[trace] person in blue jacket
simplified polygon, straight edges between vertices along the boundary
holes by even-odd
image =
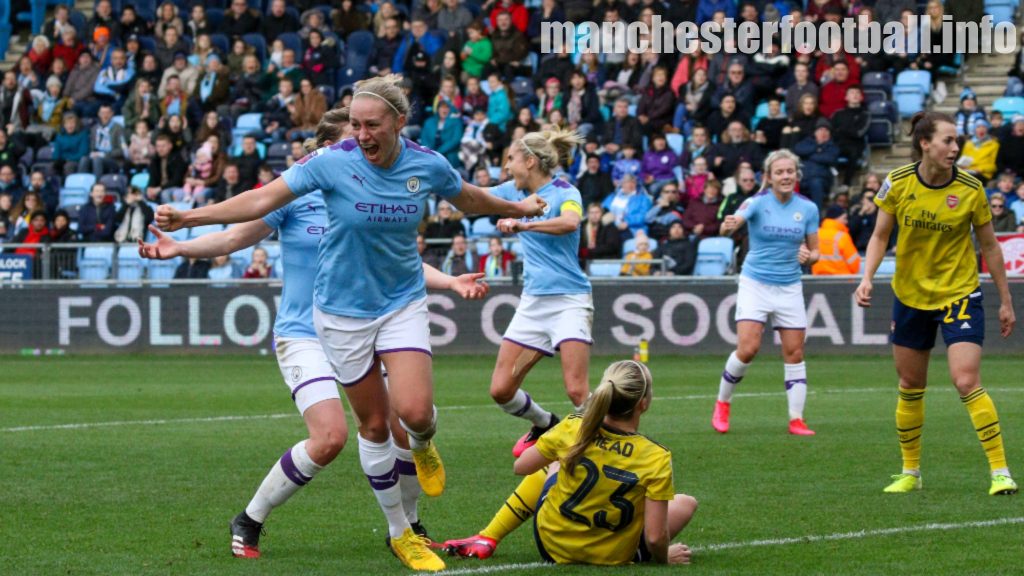
[[[424,123],[419,140],[420,144],[437,152],[446,157],[453,167],[457,168],[461,167],[462,163],[458,155],[461,140],[464,129],[462,121],[459,117],[451,115],[451,106],[444,100],[438,102],[437,110]]]
[[[737,18],[737,9],[736,0],[700,0],[697,11],[696,22],[698,26],[704,22],[712,20],[715,12],[721,11],[725,13],[725,18]]]
[[[72,111],[64,114],[62,121],[62,129],[55,138],[53,144],[53,151],[54,169],[59,174],[63,174],[65,163],[70,163],[71,169],[76,169],[79,161],[90,153],[88,131],[81,129],[80,117]]]
[[[797,143],[793,150],[802,160],[802,166],[801,193],[813,200],[819,208],[823,207],[833,183],[834,178],[830,168],[837,163],[840,153],[839,148],[832,139],[830,122],[825,119],[819,119],[814,134]]]
[[[414,19],[411,23],[409,32],[405,33],[395,54],[392,64],[392,72],[398,74],[403,72],[412,52],[419,50],[425,52],[431,59],[442,46],[442,40],[437,36],[430,34],[427,23],[421,19]]]
[[[629,174],[624,177],[618,190],[613,194],[608,196],[602,204],[603,208],[615,216],[615,224],[622,234],[624,239],[631,238],[639,229],[647,233],[646,215],[652,206],[652,201],[645,191],[638,189],[637,181],[635,176]]]

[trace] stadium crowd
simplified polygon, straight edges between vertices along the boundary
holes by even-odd
[[[323,6],[307,0],[167,2],[154,6],[98,0],[90,19],[60,4],[14,67],[4,72],[0,91],[0,240],[7,242],[133,242],[145,235],[157,203],[196,205],[219,202],[267,182],[304,155],[301,145],[329,107],[348,105],[355,80],[378,74],[401,73],[413,108],[403,135],[441,153],[472,183],[486,187],[508,179],[503,169],[510,143],[528,132],[555,126],[577,129],[587,140],[560,175],[578,186],[587,209],[580,246],[581,265],[596,259],[626,260],[621,275],[693,275],[701,240],[718,236],[721,222],[761,189],[763,160],[768,152],[789,147],[803,160],[799,191],[816,202],[825,218],[823,260],[814,273],[856,273],[876,219],[873,197],[884,178],[872,173],[859,180],[868,155],[866,136],[871,120],[860,79],[873,72],[927,71],[940,92],[940,77],[959,66],[952,54],[913,54],[904,48],[885,54],[788,54],[776,42],[766,54],[608,54],[540,53],[540,24],[554,21],[649,22],[655,14],[667,21],[777,20],[784,15],[819,24],[847,17],[886,22],[926,13],[938,25],[946,13],[961,21],[981,19],[980,3],[967,0],[932,1],[921,7],[916,0],[751,0],[482,0],[339,0]],[[967,88],[956,116],[965,144],[960,166],[991,184],[996,231],[1024,231],[1024,185],[1013,171],[1024,162],[1024,115],[987,114]],[[479,269],[494,277],[512,273],[516,243],[503,241],[491,221],[461,214],[442,201],[424,209],[421,249],[424,260],[453,275]],[[181,275],[202,278],[211,265],[184,263]],[[742,262],[744,237],[734,234]],[[1019,63],[1010,74],[1013,80],[1024,76]],[[625,40],[602,34],[602,43]]]

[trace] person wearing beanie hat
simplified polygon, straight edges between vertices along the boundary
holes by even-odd
[[[958,136],[971,136],[974,132],[974,125],[980,119],[986,119],[986,115],[983,109],[978,106],[977,97],[973,90],[969,87],[965,87],[961,93],[960,98],[960,107],[955,116],[957,131]]]
[[[860,270],[861,259],[848,229],[848,214],[840,205],[832,204],[825,212],[825,217],[819,229],[820,258],[812,267],[812,275],[851,275],[858,274]]]

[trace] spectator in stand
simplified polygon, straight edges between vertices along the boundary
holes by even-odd
[[[638,120],[629,114],[630,101],[626,98],[619,98],[614,105],[611,119],[604,124],[602,143],[607,154],[616,155],[627,144],[631,145],[634,149],[642,147],[642,128]]]
[[[154,33],[158,36],[162,37],[167,30],[172,28],[175,29],[179,36],[185,33],[184,24],[178,13],[178,8],[176,4],[168,0],[162,3],[157,10],[157,17],[154,26]]]
[[[77,266],[77,258],[78,248],[52,248],[50,255],[50,279],[61,279],[74,277]],[[55,244],[61,244],[79,242],[78,233],[70,228],[70,218],[66,210],[58,209],[54,215],[50,229],[50,241]]]
[[[783,129],[781,144],[783,148],[792,148],[802,140],[812,135],[822,117],[819,112],[817,98],[808,94],[802,97],[797,108],[790,111],[790,125]]]
[[[120,40],[123,44],[127,44],[129,38],[133,36],[137,38],[143,36],[147,36],[152,33],[152,29],[149,23],[139,17],[134,6],[125,4],[122,8],[120,17],[121,33]]]
[[[989,199],[990,208],[992,215],[993,226],[996,233],[1013,233],[1017,231],[1018,223],[1015,213],[1008,209],[1007,202],[1007,198],[1002,192],[995,192]]]
[[[761,165],[765,156],[764,149],[750,138],[750,133],[745,124],[738,121],[733,121],[729,125],[722,141],[714,147],[710,155],[710,167],[716,178],[723,179],[733,174],[742,162],[748,162],[755,166]]]
[[[125,169],[131,174],[141,172],[147,169],[156,151],[152,138],[152,132],[149,126],[145,120],[137,120],[134,125],[134,130],[130,137],[130,141],[128,147],[127,162]]]
[[[301,137],[305,138],[312,137],[318,123],[328,108],[325,96],[309,79],[303,79],[299,85],[299,91],[292,103],[291,123],[292,127],[286,134],[287,139]]]
[[[261,32],[268,43],[271,43],[284,33],[294,33],[299,30],[300,24],[293,14],[288,12],[285,0],[271,0],[269,13],[264,16],[261,25]]]
[[[160,40],[157,44],[154,54],[162,68],[166,69],[171,68],[178,53],[188,54],[188,45],[181,37],[176,27],[167,27],[160,36]]]
[[[5,130],[0,129],[0,166],[5,165],[17,169],[20,163],[20,159],[24,154],[27,148],[16,138],[10,138]]]
[[[721,12],[726,18],[731,18],[735,19],[737,16],[737,7],[734,0],[699,0],[698,5],[695,22],[699,25],[712,20],[717,12]]]
[[[345,40],[353,31],[368,30],[370,26],[370,18],[368,14],[358,8],[355,0],[342,0],[336,9],[332,10],[331,15],[334,30]]]
[[[648,261],[653,259],[653,255],[650,250],[650,241],[646,234],[638,233],[635,238],[634,250],[625,255],[625,259],[627,262],[622,265],[620,271],[621,276],[651,276],[651,267],[650,263],[640,263],[632,264],[629,262],[644,261]]]
[[[105,29],[108,35],[108,39],[113,38],[121,39],[121,34],[120,25],[114,14],[110,0],[98,0],[94,7],[94,15],[87,23],[86,32],[87,36],[95,37],[95,32],[99,29]]]
[[[211,268],[211,261],[207,259],[188,258],[179,265],[176,270],[174,275],[174,279],[205,279],[209,278],[209,272]]]
[[[521,0],[494,0],[493,2],[489,2],[485,5],[485,9],[490,6],[489,16],[492,29],[499,28],[502,14],[508,14],[510,18],[510,25],[525,35],[528,29],[529,23],[529,13]]]
[[[710,180],[705,184],[704,193],[700,198],[692,201],[687,204],[682,221],[685,233],[697,242],[705,238],[718,235],[721,222],[717,217],[722,201],[721,192],[722,184],[716,180]]]
[[[403,39],[400,34],[401,30],[401,26],[397,18],[389,18],[385,23],[381,34],[378,34],[375,40],[373,55],[371,61],[370,72],[383,75],[390,73],[398,51]]]
[[[437,19],[436,28],[447,33],[447,36],[460,43],[465,39],[464,33],[474,20],[472,13],[462,4],[462,0],[444,0],[443,5],[440,9],[437,15]]]
[[[554,51],[554,57],[549,57],[543,60],[540,64],[537,71],[533,76],[533,82],[534,86],[543,86],[547,79],[552,78],[557,78],[562,86],[567,85],[569,81],[571,73],[576,69],[571,59],[571,47],[565,46],[559,48],[557,45],[553,47]],[[493,42],[495,55],[502,49],[497,42]]]
[[[775,150],[781,147],[782,132],[789,123],[789,117],[782,112],[781,100],[777,97],[773,97],[768,100],[768,115],[759,120],[755,129],[755,140],[767,150]]]
[[[3,80],[0,86],[0,127],[5,128],[9,134],[14,134],[16,130],[20,130],[29,126],[31,122],[31,111],[33,99],[29,90],[18,86],[18,75],[12,68],[3,73]]]
[[[38,35],[33,38],[27,57],[36,74],[43,77],[48,73],[54,56],[51,48],[51,44],[45,35]]]
[[[116,172],[120,170],[120,166],[126,156],[128,145],[124,127],[113,121],[114,113],[111,105],[105,104],[99,108],[97,122],[93,124],[89,139],[91,152],[87,156],[82,158],[78,165],[78,172],[92,172],[97,179],[105,173]]]
[[[1017,114],[1012,117],[1012,128],[1008,135],[999,139],[999,148],[996,159],[997,173],[1003,173],[1008,170],[1020,175],[1024,175],[1024,115]]]
[[[586,157],[586,172],[578,178],[576,185],[581,195],[584,205],[601,204],[614,190],[614,184],[609,174],[601,169],[601,160],[597,155],[591,154]]]
[[[199,3],[194,3],[191,8],[189,20],[185,24],[185,34],[195,38],[202,34],[211,34],[217,32],[211,28],[209,24],[207,11],[204,5]]]
[[[819,111],[824,118],[830,118],[846,104],[848,88],[858,86],[850,74],[849,65],[843,60],[838,60],[832,67],[830,80],[821,87]]]
[[[537,119],[541,124],[550,122],[549,117],[554,110],[562,111],[563,105],[563,95],[561,91],[561,85],[559,79],[551,77],[547,79],[543,88],[537,90],[538,105],[537,106]]]
[[[819,206],[823,206],[829,195],[833,182],[831,167],[835,165],[840,155],[839,148],[832,139],[832,127],[829,121],[821,117],[813,135],[803,140],[792,149],[802,160],[802,170],[803,174],[800,184],[801,193],[811,199]]]
[[[802,110],[804,97],[809,95],[814,97],[815,101],[815,109],[817,106],[817,100],[819,93],[819,87],[810,76],[809,66],[806,63],[800,62],[793,67],[794,80],[784,92],[786,108],[791,117],[796,113]]]
[[[622,234],[614,225],[614,215],[602,211],[601,206],[596,203],[592,203],[588,205],[587,217],[581,228],[579,257],[581,261],[581,266],[585,266],[585,261],[599,259],[617,259],[621,256]]]
[[[312,8],[305,11],[300,18],[302,26],[297,33],[305,45],[308,44],[309,36],[312,31],[316,30],[320,32],[322,37],[324,37],[331,32],[330,27],[326,25],[323,12],[317,8]]]
[[[717,142],[721,143],[724,139],[724,134],[728,129],[729,125],[737,121],[747,128],[750,124],[750,118],[738,109],[735,96],[728,94],[722,98],[720,107],[709,114],[707,118],[707,128],[712,138]]]
[[[726,82],[718,86],[712,99],[712,107],[719,107],[727,94],[735,97],[737,110],[747,118],[753,117],[756,103],[753,85],[747,80],[743,64],[733,61],[728,67],[728,73]]]
[[[73,112],[64,113],[62,121],[62,128],[54,140],[53,149],[54,170],[59,174],[70,174],[76,170],[80,161],[89,155],[89,135],[86,131],[81,129],[81,125],[78,115]]]
[[[318,30],[312,30],[309,36],[308,45],[303,58],[303,69],[315,86],[334,86],[337,67],[339,59],[338,52],[333,40],[326,42],[322,33]]]
[[[1007,196],[1007,201],[1008,209],[1012,210],[1015,215],[1018,226],[1018,232],[1024,232],[1024,183],[1020,183],[1016,188],[1015,195],[1011,195]]]
[[[0,167],[0,193],[9,194],[12,198],[16,200],[21,197],[25,191],[22,187],[21,183],[14,168],[9,165],[4,165]]]
[[[155,127],[159,121],[161,114],[160,105],[154,92],[153,86],[149,80],[141,78],[136,81],[135,86],[126,101],[122,109],[122,114],[124,118],[125,126],[133,126],[140,121],[145,122],[149,128]]]
[[[240,154],[232,160],[238,170],[238,176],[244,189],[252,188],[255,184],[258,178],[258,170],[263,161],[259,153],[257,139],[254,135],[250,134],[243,137]]]
[[[613,182],[616,186],[620,186],[625,176],[631,176],[635,178],[639,178],[642,165],[640,161],[636,156],[636,148],[630,144],[626,144],[622,149],[622,153],[620,158],[612,163],[612,169],[611,173]]]
[[[223,31],[229,38],[241,37],[247,34],[259,32],[261,27],[261,15],[255,10],[249,8],[247,0],[231,0],[229,10],[224,14]]]
[[[229,75],[223,68],[220,58],[212,53],[208,58],[205,69],[200,78],[192,97],[194,105],[189,108],[197,124],[201,113],[215,111],[220,107],[229,104],[231,84]]]
[[[29,226],[32,213],[37,211],[46,212],[47,207],[43,202],[39,194],[32,192],[27,192],[20,199],[16,201],[14,207],[9,211],[8,238],[13,237]],[[13,198],[11,195],[0,192],[4,197]]]
[[[676,183],[674,169],[678,162],[678,158],[674,151],[667,147],[667,140],[663,134],[655,133],[650,138],[651,148],[643,156],[640,174],[646,189],[653,195],[657,195],[665,184]]]
[[[242,60],[242,73],[233,81],[232,102],[229,108],[229,115],[234,118],[244,113],[256,110],[262,104],[263,86],[268,76],[261,70],[259,60],[255,55],[247,54]]]
[[[417,53],[425,54],[428,61],[441,49],[442,43],[439,38],[429,33],[427,22],[415,18],[411,23],[409,32],[404,34],[391,67],[393,73],[403,73],[411,64]]]
[[[91,33],[93,41],[89,47],[95,59],[100,65],[101,69],[105,68],[109,66],[112,53],[115,47],[110,41],[111,38],[109,29],[101,26]]]
[[[18,232],[13,238],[12,243],[19,244],[47,244],[51,242],[50,234],[45,213],[41,211],[34,211],[29,216],[29,225]],[[15,254],[33,256],[33,278],[41,278],[41,259],[37,257],[39,252],[38,248],[21,247],[14,250]]]
[[[213,46],[211,37],[208,33],[195,38],[192,52],[187,59],[190,65],[194,66],[201,69],[206,67],[210,57],[214,56],[221,57],[222,55],[218,54],[218,50]]]
[[[644,192],[638,190],[636,176],[627,173],[623,178],[615,194],[607,197],[602,206],[606,210],[614,215],[614,224],[619,230],[624,240],[632,237],[638,230],[647,233],[646,216],[652,205],[650,197]]]
[[[53,18],[47,21],[43,26],[42,33],[54,45],[61,40],[65,31],[71,29],[75,29],[74,25],[70,20],[70,7],[67,5],[59,4],[54,7]]]
[[[466,232],[462,224],[462,214],[455,211],[450,203],[442,200],[437,204],[436,214],[429,217],[426,221],[426,225],[423,231],[423,236],[427,240],[451,239]],[[435,256],[443,259],[448,250],[448,245],[430,243],[428,247],[428,252],[432,252]]]
[[[483,108],[486,112],[489,102],[489,96],[481,90],[481,79],[470,76],[466,81],[466,88],[465,93],[462,98],[462,114],[471,114],[476,108]],[[504,132],[505,128],[503,125],[498,127]]]
[[[495,28],[490,36],[493,49],[492,64],[505,80],[509,80],[516,76],[528,75],[529,69],[523,67],[522,61],[529,55],[530,43],[522,30],[513,25],[513,17],[509,12],[505,11],[492,12],[492,21],[496,21]],[[560,83],[565,83],[568,79],[567,77],[559,78]]]
[[[71,111],[71,104],[70,99],[61,96],[62,86],[61,79],[51,75],[46,82],[46,89],[41,98],[38,99],[33,117],[34,130],[43,133],[47,140],[51,140],[54,134],[59,130],[64,112]]]
[[[263,107],[263,116],[261,120],[266,136],[275,139],[283,139],[285,132],[292,127],[292,114],[296,97],[292,80],[285,76],[278,81],[278,91]]]
[[[84,242],[111,242],[115,231],[115,210],[112,197],[108,196],[105,186],[100,183],[95,183],[90,190],[89,201],[80,207],[78,220],[79,224],[79,232]]]
[[[852,182],[854,176],[859,168],[858,161],[864,154],[865,145],[865,136],[869,128],[871,115],[863,106],[864,97],[860,86],[854,85],[847,88],[846,93],[846,107],[838,111],[833,115],[831,124],[834,130],[834,139],[840,151],[840,155],[848,160],[843,172],[843,184],[849,186]]]
[[[665,267],[668,275],[686,276],[692,275],[696,258],[696,243],[690,241],[686,236],[684,226],[681,221],[675,221],[669,226],[667,238],[659,240],[658,248],[655,252],[656,257],[666,260]]]
[[[685,189],[681,199],[684,206],[691,201],[699,198],[704,192],[705,185],[709,180],[713,180],[714,176],[709,170],[709,156],[699,156],[691,162],[689,175],[685,177],[684,182]]]
[[[162,191],[167,188],[179,188],[183,186],[188,167],[183,157],[179,154],[174,153],[174,141],[168,134],[160,134],[156,137],[155,144],[156,155],[152,158],[149,168],[149,183],[146,193],[147,199],[151,201],[160,200]]]
[[[255,177],[252,185],[247,185],[241,181],[239,165],[233,161],[226,164],[222,177],[218,182],[213,191],[213,202],[217,203],[226,200],[254,187],[256,181]]]
[[[12,205],[12,197],[8,194],[0,192],[0,244],[7,242],[13,237],[14,231],[14,226],[11,219]]]
[[[681,222],[685,208],[680,199],[679,186],[674,182],[665,185],[661,190],[657,202],[651,207],[646,216],[649,236],[660,242],[666,238],[671,224],[675,222]]]
[[[261,247],[257,247],[252,251],[251,262],[243,274],[243,278],[250,279],[262,279],[269,278],[271,274],[271,266],[269,262],[269,255],[265,248]]]
[[[46,174],[41,170],[33,170],[30,176],[29,186],[25,193],[34,193],[38,195],[41,200],[44,211],[47,213],[48,219],[52,217],[60,203],[59,194],[59,187],[56,182],[47,178]]]
[[[426,120],[420,134],[419,143],[445,156],[454,167],[459,168],[462,164],[458,154],[462,135],[464,131],[463,124],[460,118],[451,115],[451,106],[447,101],[441,100],[438,104],[435,113]]]
[[[569,124],[569,128],[577,131],[582,137],[586,137],[603,123],[603,119],[600,109],[600,100],[594,87],[590,85],[585,74],[581,71],[577,70],[570,75],[570,82],[562,98],[563,111]]]
[[[812,266],[812,275],[857,275],[860,271],[861,259],[850,234],[848,226],[849,217],[846,211],[840,205],[830,205],[825,213],[825,217],[819,228],[820,259]]]
[[[115,232],[112,239],[119,244],[129,243],[133,244],[145,238],[148,226],[152,223],[154,216],[153,210],[143,199],[142,190],[132,185],[125,194],[123,204],[114,217]]]
[[[643,92],[640,99],[637,112],[637,117],[643,127],[644,131],[648,136],[658,132],[672,132],[677,131],[672,125],[676,102],[675,96],[668,84],[668,69],[659,66],[654,69],[651,76],[651,83]]]
[[[515,254],[505,250],[502,240],[498,237],[491,237],[488,241],[488,253],[480,257],[477,269],[485,274],[485,277],[490,278],[505,277],[511,273],[510,268],[511,263],[515,260]]]
[[[73,27],[67,27],[61,34],[58,40],[54,45],[52,51],[54,61],[59,59],[64,61],[68,70],[73,70],[79,62],[79,58],[81,54],[88,51],[84,45],[79,39],[77,30]]]
[[[464,235],[460,234],[452,238],[451,248],[444,260],[440,269],[445,273],[454,276],[458,276],[469,273],[474,272],[474,268],[473,255],[469,253],[468,244]]]
[[[718,214],[718,220],[723,221],[726,216],[733,215],[745,201],[755,196],[759,192],[757,184],[756,175],[753,169],[748,165],[744,165],[737,170],[736,181],[737,187],[736,191],[732,194],[725,196]],[[733,238],[736,239],[744,232],[742,230],[733,233]]]
[[[999,142],[993,138],[989,132],[990,125],[987,121],[982,119],[975,123],[973,136],[963,146],[961,155],[957,161],[957,166],[986,182],[994,176],[996,171],[996,162],[1000,146]]]
[[[459,155],[461,163],[468,171],[479,165],[485,166],[489,158],[495,154],[500,154],[500,143],[505,139],[499,127],[489,122],[485,108],[477,108],[472,114],[470,122],[466,126],[461,141]]]
[[[181,90],[189,94],[194,92],[199,81],[200,70],[188,63],[186,53],[182,51],[173,54],[173,61],[171,67],[165,67],[157,93],[162,100],[165,97],[171,77],[177,77],[179,81]]]
[[[32,61],[27,55],[23,55],[18,60],[16,65],[17,73],[17,82],[20,87],[35,92],[41,89],[43,85],[40,75],[35,69]]]
[[[873,233],[877,219],[877,206],[874,201],[876,191],[866,189],[862,194],[859,203],[851,209],[849,229],[855,246],[860,254],[865,253],[869,241]]]
[[[115,110],[120,110],[123,103],[131,87],[134,76],[134,69],[128,66],[125,51],[121,49],[116,49],[112,52],[110,65],[102,70],[96,80],[93,89],[100,102],[112,103]]]
[[[212,188],[220,179],[222,172],[215,173],[212,147],[208,143],[201,146],[196,152],[194,160],[187,170],[183,186],[175,191],[170,200],[176,202],[185,202],[198,206],[206,205],[212,198]]]

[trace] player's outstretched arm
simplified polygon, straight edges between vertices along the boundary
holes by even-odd
[[[461,211],[470,214],[506,216],[516,218],[538,216],[542,214],[546,203],[538,196],[534,194],[519,202],[510,202],[500,198],[479,187],[463,181],[462,188],[460,194],[449,200]]]
[[[990,221],[984,225],[974,229],[979,242],[983,256],[986,262],[993,281],[996,285],[1000,295],[1000,304],[999,315],[1001,335],[1005,338],[1012,333],[1015,323],[1015,313],[1013,308],[1012,297],[1009,289],[1004,261],[1001,247],[995,235],[993,224]]]
[[[231,224],[256,220],[287,204],[296,198],[282,178],[278,177],[268,184],[257,189],[247,191],[222,202],[191,210],[179,211],[168,205],[162,205],[157,209],[155,220],[158,227],[165,231],[174,231],[181,228],[213,224]]]
[[[725,217],[720,227],[720,234],[723,236],[729,236],[741,228],[745,224],[746,220],[742,215],[734,214]]]
[[[471,273],[458,276],[451,276],[425,263],[423,269],[426,285],[428,289],[451,290],[463,298],[469,300],[484,298],[489,291],[489,284],[479,281],[485,277],[485,273]]]
[[[580,214],[573,211],[565,211],[559,217],[547,220],[525,222],[512,218],[500,220],[497,224],[497,228],[504,233],[514,233],[520,231],[527,231],[543,233],[553,235],[563,235],[572,233],[578,229],[582,220]]]
[[[177,242],[152,225],[148,227],[156,238],[156,242],[148,243],[139,240],[139,253],[141,257],[152,259],[168,259],[180,256],[191,258],[211,258],[230,254],[236,251],[256,244],[271,234],[274,230],[260,219],[233,226],[225,231],[208,234],[198,238],[184,242]]]
[[[543,456],[534,444],[525,450],[514,463],[514,470],[515,474],[525,476],[534,473],[554,461]]]
[[[862,307],[870,307],[871,295],[873,288],[873,277],[880,265],[886,251],[895,222],[895,216],[883,210],[878,210],[875,227],[866,250],[864,275],[860,284],[856,290],[855,295],[858,305]]]

